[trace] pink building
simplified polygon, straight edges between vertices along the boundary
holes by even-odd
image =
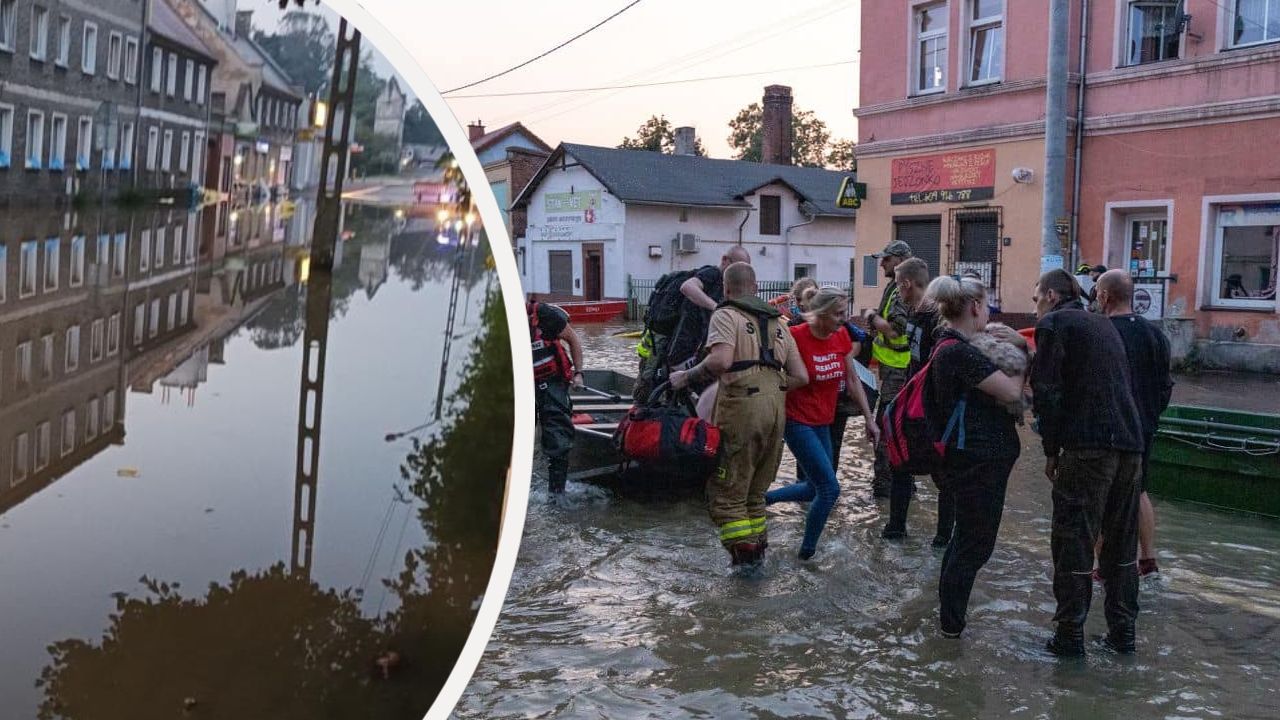
[[[1272,149],[1280,138],[1280,0],[1092,0],[1071,2],[1068,117],[1067,216],[1063,218],[1064,255],[1086,262],[1129,269],[1138,281],[1140,306],[1150,318],[1162,318],[1179,356],[1194,349],[1203,364],[1280,372],[1280,319],[1275,293],[1280,243],[1280,178]],[[859,217],[860,257],[876,251],[892,238],[907,239],[937,272],[974,269],[986,276],[1005,313],[1031,313],[1031,286],[1039,271],[1048,13],[1048,0],[917,0],[863,3],[859,122],[859,179],[869,186]],[[860,261],[858,306],[874,304],[884,281],[867,258]],[[1083,76],[1079,71],[1082,44],[1086,61]]]

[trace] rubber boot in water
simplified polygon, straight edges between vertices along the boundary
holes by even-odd
[[[550,473],[548,480],[548,489],[551,494],[561,494],[565,491],[566,483],[566,473]]]
[[[1108,649],[1114,652],[1124,654],[1133,654],[1136,650],[1136,636],[1134,624],[1111,628],[1102,641],[1103,645]]]
[[[1050,652],[1060,657],[1077,657],[1085,655],[1084,642],[1084,632],[1082,626],[1066,622],[1058,622],[1055,634],[1048,642],[1045,648]]]
[[[758,565],[762,562],[764,550],[759,543],[751,542],[740,542],[732,544],[728,549],[732,559],[732,566],[736,567],[743,566],[753,566]]]

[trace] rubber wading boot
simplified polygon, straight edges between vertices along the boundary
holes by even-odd
[[[1046,644],[1046,650],[1060,657],[1076,657],[1085,655],[1084,642],[1084,632],[1082,626],[1066,622],[1058,622],[1055,634]]]
[[[1125,625],[1111,629],[1101,642],[1108,649],[1114,652],[1124,654],[1133,654],[1136,650],[1135,629],[1134,625]]]
[[[556,494],[560,494],[564,492],[566,487],[566,479],[565,475],[559,474],[552,474],[548,480],[548,488],[550,493]]]
[[[733,567],[757,565],[762,562],[764,550],[759,543],[751,542],[738,542],[730,546],[729,550],[732,560]]]

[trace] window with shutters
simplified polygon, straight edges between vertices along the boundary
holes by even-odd
[[[941,218],[935,215],[929,216],[898,218],[894,220],[894,239],[906,242],[912,249],[914,256],[923,259],[928,266],[930,277],[936,277],[939,273],[941,250]]]
[[[550,292],[558,294],[573,294],[573,274],[572,251],[549,251],[548,257]]]

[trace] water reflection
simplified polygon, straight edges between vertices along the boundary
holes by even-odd
[[[215,207],[203,212],[87,213],[52,218],[12,215],[0,231],[7,262],[0,298],[0,443],[0,544],[15,551],[0,555],[0,657],[8,671],[0,683],[6,716],[51,718],[179,716],[187,710],[204,717],[421,717],[462,648],[492,566],[512,433],[510,349],[500,302],[484,303],[491,282],[483,247],[460,250],[402,232],[390,211],[346,207],[333,272],[313,270],[295,230],[311,208],[280,205],[235,213]],[[407,427],[432,414],[437,393],[446,398],[444,422],[399,443],[384,442],[384,430]],[[296,391],[309,339],[325,335],[325,363]],[[436,367],[442,332],[471,337],[449,367]],[[454,278],[464,297],[456,325],[443,316]],[[133,436],[125,443],[125,401],[129,399]],[[466,452],[481,442],[493,452]],[[286,541],[292,515],[295,546]]]

